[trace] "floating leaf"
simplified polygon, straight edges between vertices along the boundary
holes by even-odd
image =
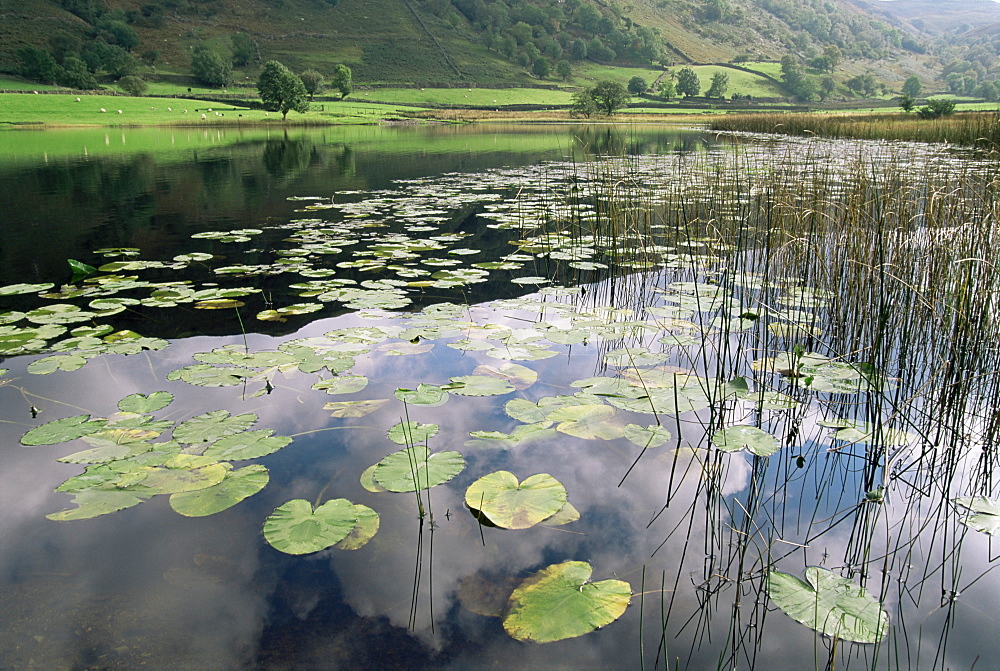
[[[454,394],[466,396],[492,396],[505,394],[515,391],[515,387],[503,380],[484,375],[468,375],[466,376],[458,376],[450,378],[451,385],[448,390]]]
[[[621,424],[611,421],[616,414],[614,408],[601,404],[586,404],[569,406],[556,409],[548,415],[547,419],[557,423],[556,430],[566,434],[585,439],[598,439],[611,440],[621,437],[624,432],[624,428]]]
[[[118,407],[122,412],[141,413],[152,413],[165,407],[173,401],[174,396],[166,391],[157,391],[147,395],[136,393],[132,394],[121,399],[118,403]]]
[[[245,379],[257,375],[257,371],[242,367],[228,366],[217,366],[210,364],[196,364],[173,371],[167,375],[167,379],[173,381],[182,380],[192,385],[210,387],[234,386],[242,383]]]
[[[507,471],[497,471],[481,478],[470,485],[466,492],[465,503],[478,516],[484,516],[496,526],[509,529],[523,529],[531,527],[557,513],[566,503],[566,492],[564,486],[549,474],[535,474],[519,483],[515,475]]]
[[[517,640],[542,643],[562,640],[583,635],[613,622],[623,614],[631,599],[631,587],[626,581],[606,580],[594,583],[588,582],[593,570],[587,562],[570,561],[549,566],[522,581],[511,595],[508,612],[503,623],[508,634]]]
[[[394,443],[406,445],[413,445],[423,443],[429,438],[437,434],[439,427],[437,424],[422,424],[412,421],[398,423],[389,429],[387,436]]]
[[[997,500],[981,497],[956,498],[955,503],[970,510],[970,514],[960,521],[964,524],[975,530],[994,536],[1000,529],[1000,504]]]
[[[344,550],[357,550],[364,546],[378,532],[380,525],[380,517],[374,510],[361,504],[355,504],[355,510],[357,517],[357,523],[346,538],[335,544],[333,548]]]
[[[374,464],[363,471],[360,477],[360,484],[367,490],[374,493],[383,493],[389,491],[377,482],[374,477],[375,470],[378,464]]]
[[[879,642],[888,632],[888,616],[877,601],[864,588],[826,569],[815,567],[808,567],[805,572],[806,582],[787,573],[773,572],[768,573],[767,587],[769,596],[784,612],[797,621],[821,633],[844,640],[866,643]]]
[[[203,455],[219,461],[234,461],[258,458],[276,452],[292,442],[292,438],[284,436],[273,436],[274,431],[270,429],[261,429],[263,430],[244,431],[218,439],[204,450]]]
[[[34,293],[38,293],[53,288],[54,284],[49,283],[39,284],[32,284],[23,283],[19,284],[13,284],[0,287],[0,296],[4,296]]]
[[[334,499],[326,502],[314,510],[311,503],[303,499],[294,499],[276,508],[264,523],[263,530],[264,537],[270,545],[281,552],[297,555],[320,551],[337,543],[345,538],[352,532],[358,521],[358,513],[354,504],[345,499]]]
[[[28,365],[27,372],[34,374],[49,374],[58,371],[68,372],[78,370],[87,364],[88,358],[76,355],[53,355],[35,361]]]
[[[376,400],[367,400],[351,401],[329,402],[322,407],[327,410],[332,410],[331,416],[341,418],[354,418],[366,416],[376,411],[388,403],[388,399],[380,399]]]
[[[78,415],[48,422],[32,429],[22,436],[21,443],[28,446],[50,445],[77,439],[101,430],[106,424],[106,420],[90,420],[90,415]]]
[[[141,484],[155,494],[170,494],[200,490],[222,483],[229,470],[229,466],[192,455],[180,454],[169,459],[161,466],[151,466],[143,467],[136,472],[143,474]]]
[[[734,452],[746,448],[755,455],[765,457],[775,453],[780,449],[779,441],[774,436],[759,428],[745,425],[734,425],[718,431],[711,438],[713,444],[725,452]]]
[[[114,512],[137,505],[145,501],[149,497],[144,497],[133,492],[113,489],[96,489],[77,492],[73,498],[74,508],[46,515],[48,519],[56,521],[67,521],[87,519]]]
[[[444,404],[448,399],[448,391],[444,388],[439,386],[420,383],[416,389],[406,389],[400,388],[395,390],[394,395],[397,399],[406,403],[431,407],[435,407]]]
[[[268,484],[269,476],[267,469],[263,465],[254,464],[227,473],[224,479],[216,485],[195,491],[171,494],[170,505],[179,514],[190,517],[208,516],[227,509],[262,490]]]
[[[337,376],[322,380],[312,385],[313,389],[323,390],[329,395],[355,393],[364,389],[368,383],[368,378],[361,376],[356,375],[352,376]]]
[[[389,455],[377,463],[373,478],[383,487],[392,492],[409,492],[432,487],[450,480],[464,469],[464,459],[460,453],[452,451],[431,454],[425,446],[417,445]]]
[[[644,427],[634,424],[629,424],[624,427],[624,435],[628,440],[637,445],[644,448],[656,447],[669,441],[672,438],[670,432],[661,426],[657,425],[651,425]]]
[[[480,365],[475,368],[473,372],[474,375],[483,375],[496,378],[507,382],[513,386],[516,390],[522,390],[528,388],[538,380],[538,373],[531,369],[521,365],[512,363],[507,363],[496,367],[485,365]]]
[[[197,416],[179,424],[174,430],[172,435],[175,440],[181,443],[189,444],[213,442],[223,437],[239,433],[248,430],[259,418],[254,414],[247,414],[232,416],[225,410],[216,410]]]

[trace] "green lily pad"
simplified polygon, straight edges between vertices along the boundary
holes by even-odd
[[[271,428],[251,431],[244,431],[218,439],[204,450],[203,455],[221,461],[234,461],[258,458],[275,452],[283,448],[292,442],[292,438],[284,436],[272,436],[274,432]]]
[[[1000,529],[1000,501],[980,496],[981,497],[968,497],[955,499],[955,503],[971,511],[965,518],[961,520],[963,524],[975,530],[994,536]]]
[[[450,480],[464,469],[464,459],[460,453],[451,451],[432,454],[425,446],[416,445],[387,456],[377,464],[374,473],[375,480],[388,491],[397,492],[411,492],[420,489],[427,489]]]
[[[147,498],[133,492],[113,489],[96,489],[83,491],[74,494],[73,501],[76,507],[55,513],[47,514],[46,518],[55,521],[68,521],[93,518],[131,507],[144,502]]]
[[[626,582],[618,580],[606,580],[594,583],[588,582],[593,570],[587,562],[570,561],[549,566],[522,581],[510,596],[508,612],[503,623],[508,634],[517,640],[541,643],[557,641],[584,635],[616,620],[624,613],[631,599],[631,586]]]
[[[348,535],[332,547],[343,550],[357,550],[364,546],[378,532],[380,525],[380,517],[374,510],[361,504],[355,504],[355,510],[357,517],[357,523]]]
[[[312,385],[313,389],[323,390],[330,395],[355,393],[364,389],[368,383],[368,378],[363,376],[353,375],[347,376],[337,376],[319,381]]]
[[[210,443],[224,437],[240,433],[250,428],[257,421],[258,416],[254,414],[247,414],[232,416],[226,409],[208,412],[185,421],[178,425],[173,432],[173,439],[183,444]]]
[[[634,424],[629,424],[624,427],[624,437],[636,445],[645,448],[656,447],[669,441],[672,437],[669,431],[661,426],[655,424],[644,427]]]
[[[18,295],[32,293],[38,293],[53,288],[54,284],[49,283],[37,284],[19,283],[0,287],[0,296]]]
[[[144,476],[141,480],[142,486],[157,494],[170,494],[195,491],[214,486],[222,482],[229,470],[229,465],[215,462],[194,455],[180,454],[169,459],[160,466],[148,466],[139,468],[136,472]]]
[[[167,379],[173,381],[181,380],[190,384],[198,386],[213,387],[232,386],[240,384],[247,378],[257,375],[257,371],[248,368],[231,366],[217,366],[210,364],[196,364],[173,371],[167,375]]]
[[[152,413],[165,407],[173,401],[174,396],[166,391],[157,391],[147,395],[136,393],[132,394],[121,399],[118,403],[118,407],[122,412],[141,413]]]
[[[341,418],[354,418],[366,416],[376,411],[388,403],[388,399],[377,399],[373,400],[344,401],[336,402],[329,402],[322,407],[327,410],[331,410],[331,416]]]
[[[725,452],[735,452],[745,448],[755,455],[765,457],[775,453],[780,449],[780,443],[774,436],[759,428],[746,425],[734,425],[718,431],[711,438],[713,444]]]
[[[253,464],[240,469],[228,472],[219,484],[199,490],[172,494],[169,499],[171,507],[179,514],[190,517],[208,516],[227,509],[262,490],[269,482],[269,473],[263,465]]]
[[[334,499],[326,502],[314,510],[311,503],[303,499],[294,499],[276,508],[264,523],[263,530],[264,537],[271,546],[282,552],[295,555],[306,554],[319,551],[334,545],[347,537],[358,523],[358,513],[354,504],[345,499]]]
[[[496,526],[509,529],[523,529],[531,527],[556,514],[566,503],[566,491],[563,485],[549,474],[535,474],[519,483],[515,475],[507,471],[497,471],[475,481],[466,491],[465,502],[478,518],[483,515]]]
[[[821,633],[845,640],[863,643],[874,643],[882,640],[888,631],[888,616],[877,600],[862,587],[826,569],[815,567],[808,567],[805,572],[806,582],[790,574],[778,572],[769,572],[767,582],[768,595],[784,612],[797,621]]]
[[[465,396],[489,396],[502,395],[515,391],[515,387],[504,380],[486,375],[467,375],[449,378],[452,385],[449,389],[450,393]]]
[[[78,415],[48,422],[32,429],[22,436],[21,443],[28,446],[50,445],[77,439],[103,429],[107,422],[103,419],[97,420],[90,420],[90,415]]]
[[[588,404],[561,407],[550,413],[546,419],[557,423],[556,430],[566,434],[585,439],[598,439],[611,440],[622,437],[624,433],[624,426],[617,422],[612,421],[616,414],[615,409],[604,404]]]
[[[448,390],[439,386],[420,383],[416,389],[408,389],[400,388],[395,390],[394,395],[397,399],[406,403],[431,407],[436,407],[445,403],[449,398]]]
[[[538,380],[538,373],[531,369],[521,365],[512,363],[506,363],[496,367],[485,365],[479,365],[474,369],[473,374],[479,376],[484,376],[493,377],[511,384],[517,390],[522,390],[528,388]]]
[[[60,371],[69,372],[77,370],[85,366],[88,361],[87,357],[76,355],[52,355],[35,361],[28,365],[27,370],[29,373],[42,375]]]
[[[439,429],[439,425],[435,424],[422,424],[412,421],[398,423],[389,429],[387,436],[394,443],[405,445],[414,445],[423,443],[432,436],[436,435]]]

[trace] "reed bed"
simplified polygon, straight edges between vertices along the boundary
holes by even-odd
[[[1000,112],[965,112],[930,120],[921,119],[912,114],[899,113],[887,114],[847,114],[829,115],[807,114],[783,114],[779,113],[736,115],[714,118],[709,125],[710,130],[721,131],[783,134],[784,135],[911,142],[945,143],[994,149],[1000,146]]]
[[[538,223],[541,228],[604,251],[609,276],[587,299],[641,313],[667,287],[681,283],[718,287],[726,299],[701,317],[703,343],[683,348],[672,362],[720,385],[743,376],[753,388],[783,392],[801,405],[778,413],[751,411],[721,394],[697,417],[666,418],[691,459],[675,459],[678,484],[693,471],[701,474],[696,497],[673,505],[690,506],[688,526],[674,529],[662,543],[704,539],[706,560],[676,572],[693,578],[701,607],[696,613],[674,613],[674,598],[660,599],[660,646],[665,650],[676,620],[694,631],[688,662],[697,658],[699,647],[721,639],[717,668],[750,668],[767,639],[763,625],[769,611],[762,576],[787,562],[833,566],[889,603],[914,602],[926,618],[942,607],[938,596],[957,593],[977,579],[961,561],[965,529],[957,519],[954,501],[959,496],[998,496],[996,439],[1000,434],[1000,363],[998,310],[1000,229],[996,166],[988,158],[950,155],[914,146],[814,140],[792,141],[790,149],[766,149],[753,140],[730,151],[669,158],[652,167],[632,156],[607,157],[587,166],[563,194],[570,216]],[[816,649],[814,666],[924,666],[911,609],[898,609],[887,645],[875,650],[828,641]],[[777,352],[813,352],[855,365],[870,385],[865,393],[818,393],[798,383],[794,374],[758,366],[754,359]],[[731,463],[707,439],[719,428],[748,420],[782,438],[787,449],[769,460],[754,457],[748,487],[735,496],[724,493]],[[984,127],[996,136],[998,114],[977,114],[939,121],[830,120],[824,131],[841,137],[927,128],[944,136],[982,137]],[[832,446],[817,421],[844,418],[873,428],[863,442]],[[818,116],[762,115],[737,129],[759,131],[783,124],[783,131],[810,135]],[[732,326],[734,316],[796,314],[802,337],[774,334],[761,322],[743,329]],[[607,347],[651,346],[649,335],[639,331]],[[946,656],[950,629],[939,632],[933,668]],[[665,491],[666,507],[680,490],[672,472]],[[836,555],[827,553],[827,538],[846,536]],[[910,437],[904,446],[896,438],[902,431]],[[720,120],[740,125],[747,117]]]

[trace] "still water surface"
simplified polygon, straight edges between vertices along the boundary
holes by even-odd
[[[815,529],[862,506],[869,473],[811,438],[765,460],[742,453],[702,459],[704,423],[697,411],[663,419],[673,439],[646,451],[611,431],[610,439],[567,429],[518,446],[469,439],[474,432],[515,430],[506,401],[576,394],[575,381],[631,368],[610,350],[650,343],[632,312],[673,281],[694,279],[686,264],[606,278],[587,264],[568,270],[543,254],[473,283],[433,275],[510,256],[524,231],[498,225],[497,209],[531,193],[532,216],[572,199],[572,171],[594,154],[630,156],[625,165],[655,174],[642,160],[665,160],[682,176],[686,160],[726,153],[724,141],[696,130],[592,127],[358,128],[305,131],[104,130],[2,134],[0,168],[0,284],[69,282],[68,258],[98,266],[120,258],[168,263],[116,270],[152,281],[251,288],[238,310],[138,305],[108,317],[115,325],[170,344],[135,354],[95,356],[78,369],[36,375],[26,367],[44,354],[10,355],[0,389],[0,622],[0,667],[21,668],[664,668],[824,668],[834,645],[770,605],[760,583],[770,561],[798,576],[807,564],[836,569],[852,563],[862,523],[833,525],[815,541]],[[252,461],[266,466],[270,481],[261,492],[214,516],[183,517],[162,496],[92,520],[52,521],[45,516],[72,507],[69,495],[54,490],[85,467],[56,460],[88,448],[80,441],[30,447],[19,443],[24,432],[52,419],[82,414],[108,418],[124,396],[162,390],[176,399],[156,417],[176,422],[217,409],[257,415],[256,427],[294,438],[287,448]],[[890,636],[879,646],[840,642],[833,656],[850,668],[988,668],[997,655],[995,551],[984,534],[968,532],[943,508],[914,519],[949,516],[948,525],[914,521],[908,559],[866,583],[890,613]],[[571,560],[587,561],[597,581],[615,577],[632,585],[632,603],[620,619],[585,636],[547,644],[520,643],[508,636],[488,599],[545,566]],[[267,353],[290,341],[382,327],[382,342],[359,348],[347,374],[368,379],[364,390],[332,396],[312,386],[318,376],[282,368],[247,384],[206,387],[167,377],[223,345]],[[275,508],[295,497],[316,503],[340,497],[379,512],[380,530],[364,548],[291,556],[274,550],[261,536],[262,523]],[[548,472],[563,484],[581,519],[563,526],[510,530],[481,527],[465,507],[464,491],[477,478],[502,468],[519,476]],[[466,467],[454,480],[431,489],[421,503],[431,514],[421,522],[414,495],[370,492],[359,481],[360,473],[400,447],[386,438],[389,428],[404,419],[439,426],[428,447],[462,452]],[[402,404],[394,394],[514,361],[539,373],[538,383],[498,396],[451,394],[442,406]],[[313,298],[290,283],[401,280],[429,283],[394,306],[398,294],[320,301],[317,311],[264,322],[253,315]],[[407,236],[440,238],[431,267],[416,270],[404,251],[366,266],[373,245],[404,245]],[[332,417],[328,402],[387,399],[380,411],[363,417]],[[523,348],[590,319],[600,336],[547,342],[551,355]],[[885,504],[882,533],[898,535],[915,509]],[[0,312],[29,311],[40,303],[33,294],[0,296]],[[535,275],[586,288],[532,295]],[[823,434],[811,409],[793,422],[806,437]],[[195,235],[236,229],[259,231],[237,242]],[[625,410],[617,424],[650,425],[653,416]],[[137,257],[101,257],[97,249],[137,248]],[[296,252],[324,237],[336,250]],[[677,353],[650,361],[667,367],[685,363]],[[975,587],[956,604],[951,593],[975,579]],[[792,420],[764,420],[776,434]],[[807,454],[809,466],[797,476],[797,457]],[[487,329],[507,333],[501,348]],[[392,283],[367,286],[372,291],[393,291]],[[927,576],[918,580],[908,574],[916,564]]]

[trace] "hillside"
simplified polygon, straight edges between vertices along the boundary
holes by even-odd
[[[0,72],[16,73],[24,67],[19,51],[28,46],[51,53],[56,64],[76,56],[104,82],[132,72],[148,79],[191,85],[194,48],[209,49],[235,62],[231,84],[253,83],[263,60],[278,59],[297,72],[314,69],[328,76],[339,62],[352,68],[355,84],[515,86],[578,80],[609,66],[649,66],[777,60],[789,55],[818,75],[837,72],[842,84],[850,76],[872,70],[892,88],[913,73],[929,82],[941,73],[942,65],[929,48],[934,35],[905,18],[843,0],[633,0],[628,5],[603,0],[28,0],[15,4],[6,0],[0,30]],[[235,38],[239,35],[249,52],[239,56]],[[983,67],[982,77],[993,75],[992,65]]]

